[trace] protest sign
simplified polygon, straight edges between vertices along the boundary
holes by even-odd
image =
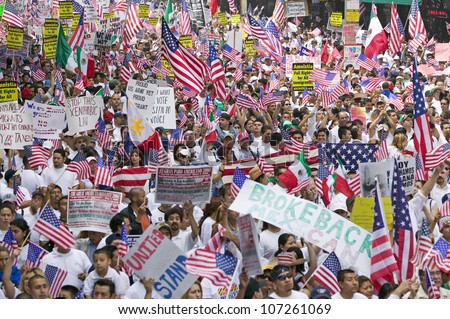
[[[212,166],[189,166],[187,167],[158,167],[157,169],[155,202],[163,204],[182,204],[191,200],[193,204],[206,203],[210,201],[211,194],[212,174]]]
[[[231,17],[231,24],[234,25],[239,25],[241,21],[241,17],[240,14],[232,14]]]
[[[344,45],[344,69],[348,66],[346,65],[351,65],[353,66],[355,70],[359,70],[360,68],[359,64],[356,62],[359,56],[362,52],[362,46],[360,45],[355,45],[351,44],[349,45]],[[349,78],[348,81],[350,80]]]
[[[359,24],[357,23],[349,23],[347,22],[343,25],[342,30],[343,28],[342,34],[345,40],[345,43],[356,43],[356,34],[359,28]]]
[[[233,48],[240,52],[242,52],[242,33],[240,32],[238,32],[234,29],[227,33],[227,44],[231,46]]]
[[[247,275],[254,276],[262,273],[262,268],[260,254],[259,240],[258,235],[256,230],[256,226],[252,216],[249,214],[239,216],[237,220],[238,232],[240,244],[240,248],[243,258],[242,262],[243,262],[242,266],[246,271]]]
[[[352,222],[365,229],[371,232],[373,230],[374,212],[374,197],[368,198],[356,197],[350,219]],[[389,230],[391,230],[393,226],[393,217],[391,199],[390,197],[383,197],[382,200],[386,221]]]
[[[192,36],[190,35],[181,35],[179,39],[180,43],[186,48],[193,48],[193,43]]]
[[[346,22],[359,22],[359,10],[347,10],[346,13]]]
[[[56,36],[58,35],[58,20],[56,19],[46,19],[44,23],[43,34],[44,38],[46,38]]]
[[[406,158],[405,156],[403,160],[397,160],[399,171],[401,177],[404,190],[406,195],[410,195],[413,194],[414,190],[415,177],[416,167],[416,162],[414,158],[410,157]]]
[[[221,26],[226,26],[228,22],[228,20],[225,12],[220,12],[219,14],[218,12],[219,21]]]
[[[93,6],[85,4],[84,9],[84,22],[87,23],[94,23],[98,21],[98,15],[97,11]],[[104,13],[104,18],[105,17],[106,13]]]
[[[74,134],[92,129],[94,129],[99,117],[100,113],[103,108],[103,100],[101,96],[85,96],[66,100],[65,110],[69,129],[69,134]]]
[[[149,8],[150,8],[148,4],[139,4],[138,12],[139,18],[145,19],[148,18],[149,14]]]
[[[167,87],[158,87],[156,91],[156,96],[153,107],[151,109],[151,114],[147,118],[150,124],[154,127],[160,126],[169,129],[176,129],[176,115],[174,93],[173,88]]]
[[[154,18],[149,18],[148,21],[149,25],[154,26],[156,26],[158,24],[159,20],[159,18],[157,17],[152,17]]]
[[[256,45],[256,40],[254,39],[245,39],[245,52],[250,56],[252,56],[256,51],[253,46],[255,43]]]
[[[96,32],[96,35],[94,43],[94,47],[95,49],[100,51],[101,52],[105,52],[110,50],[111,45],[112,33],[108,32]]]
[[[4,82],[0,82],[0,102],[17,102],[18,98],[18,94],[17,83],[12,81],[8,81]]]
[[[114,18],[114,12],[105,12],[103,15],[105,19],[110,19]]]
[[[0,113],[7,112],[14,112],[18,111],[18,102],[16,101],[11,101],[9,102],[4,102],[0,103]]]
[[[292,84],[294,91],[303,91],[305,87],[309,90],[313,90],[314,86],[314,83],[309,80],[309,77],[313,69],[313,63],[293,63],[292,68]]]
[[[330,26],[335,27],[342,27],[342,12],[332,12],[330,18],[329,22]]]
[[[435,57],[436,61],[441,62],[441,61],[445,62],[450,61],[450,43],[436,43],[435,52]]]
[[[367,30],[357,30],[355,38],[355,43],[365,45],[365,44],[367,37]]]
[[[57,58],[56,57],[56,52],[57,40],[57,36],[50,36],[46,38],[45,37],[43,43],[43,47],[45,54],[46,58],[51,59]]]
[[[28,113],[18,113],[6,112],[4,113],[0,113],[0,148],[5,149],[22,149],[26,145],[31,145],[33,141],[33,130],[32,115]]]
[[[321,68],[321,65],[320,56],[314,57],[307,56],[291,55],[286,55],[286,76],[291,78],[292,74],[292,67],[294,63],[313,63],[315,69],[316,68]]]
[[[298,1],[294,2],[286,2],[286,15],[289,19],[291,17],[308,16],[308,8],[307,1]]]
[[[172,68],[170,64],[166,59],[162,58],[161,57],[161,62],[164,66],[166,68],[170,71],[169,77],[173,80],[175,76]],[[165,76],[164,77],[165,79]]]
[[[131,247],[129,251],[123,259],[123,261],[127,266],[131,270],[140,278],[145,279],[154,278],[155,282],[153,288],[159,295],[165,299],[179,299],[189,288],[195,281],[198,278],[188,273],[186,269],[186,257],[180,249],[152,225],[141,235],[137,242]]]
[[[149,82],[139,81],[130,79],[127,86],[126,93],[128,97],[135,105],[139,110],[142,115],[149,121],[150,117],[152,116],[152,112],[155,100],[157,85]]]
[[[22,47],[23,46],[23,42],[24,32],[22,28],[15,27],[11,26],[8,27],[7,36],[7,46],[8,48],[17,49]]]
[[[111,230],[109,224],[112,217],[119,212],[119,206],[122,200],[122,193],[93,189],[84,189],[80,190],[70,190],[68,196],[68,223],[71,230],[80,231],[94,231],[109,234]]]
[[[50,139],[59,139],[59,133],[66,127],[65,118],[65,111],[64,107],[57,105],[53,105],[43,104],[32,101],[25,101],[25,110],[33,115],[33,137],[37,138]]]
[[[244,214],[250,214],[255,218],[265,221],[275,226],[301,237],[313,244],[327,251],[334,251],[339,258],[346,261],[358,269],[359,274],[370,274],[371,240],[372,235],[368,232],[350,221],[316,204],[257,183],[250,180],[246,180],[237,197],[229,209]]]
[[[62,19],[72,19],[73,17],[73,6],[72,1],[59,1],[59,18]]]

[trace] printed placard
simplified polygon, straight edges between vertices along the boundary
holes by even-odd
[[[347,10],[346,13],[346,22],[359,22],[359,10]]]
[[[308,16],[308,6],[306,1],[301,1],[297,2],[286,2],[286,15],[288,18],[291,17]]]
[[[342,27],[342,13],[340,12],[332,12],[330,18],[329,22],[330,26],[335,27]]]
[[[232,25],[239,25],[241,21],[241,17],[240,14],[232,14],[231,17],[231,21]]]
[[[219,14],[218,12],[219,21],[221,26],[223,26],[227,25],[228,22],[226,14],[227,13],[221,12]]]
[[[52,59],[56,58],[56,52],[57,40],[57,36],[53,36],[45,38],[44,37],[43,46],[44,51],[47,59]]]
[[[237,224],[239,232],[238,231],[240,245],[240,249],[243,257],[243,262],[242,266],[246,271],[247,275],[252,276],[258,275],[262,273],[262,267],[261,262],[259,242],[259,238],[257,232],[255,223],[252,216],[249,214],[245,215],[238,216]]]
[[[193,44],[192,37],[191,35],[181,35],[179,39],[180,43],[186,48],[193,48]]]
[[[73,135],[77,133],[86,131],[91,129],[95,129],[95,124],[97,123],[100,112],[103,108],[104,104],[101,96],[86,96],[84,97],[75,98],[71,99],[67,99],[65,107],[67,120],[69,129],[69,134]]]
[[[8,27],[7,38],[7,47],[13,49],[17,49],[22,48],[23,44],[24,32],[22,28],[14,27],[10,26]]]
[[[245,39],[245,51],[249,56],[253,56],[252,55],[257,52],[253,46],[255,43],[256,45],[256,40],[254,39]]]
[[[148,18],[149,14],[149,5],[145,4],[139,4],[138,12],[139,18],[146,19],[144,18]]]
[[[73,17],[73,6],[72,1],[59,1],[59,18],[62,19],[72,19]]]
[[[46,38],[56,36],[58,35],[58,20],[56,19],[46,19],[44,23],[43,34],[44,38]]]
[[[149,18],[148,21],[149,25],[154,26],[156,26],[158,24],[159,20],[159,18],[157,17],[152,17],[154,18]]]
[[[374,197],[368,198],[356,197],[352,212],[350,219],[354,223],[368,231],[373,231],[374,211]],[[391,198],[389,197],[383,197],[382,200],[386,221],[388,229],[391,230],[393,227],[393,218]]]
[[[292,75],[292,67],[294,63],[313,63],[315,69],[316,68],[321,68],[321,63],[320,56],[314,57],[307,56],[291,55],[286,55],[286,71],[285,73],[287,77],[291,77]]]
[[[18,94],[17,83],[12,81],[8,81],[6,82],[0,82],[0,101],[1,103],[6,102],[16,102],[17,104],[18,98]]]
[[[309,77],[313,69],[313,63],[294,63],[292,66],[292,85],[294,90],[297,91],[303,91],[305,87],[309,90],[312,90],[314,87],[314,83],[309,80]]]

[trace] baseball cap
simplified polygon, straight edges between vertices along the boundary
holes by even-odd
[[[235,138],[234,134],[231,133],[227,133],[224,137],[224,139],[228,137],[230,137],[233,141]]]
[[[5,194],[2,198],[2,202],[6,202],[15,203],[17,200],[16,196],[14,194],[10,193],[9,194]]]
[[[124,117],[124,114],[120,112],[118,112],[114,114],[114,118],[120,117]]]
[[[325,288],[321,286],[317,286],[319,287],[314,287],[311,291],[310,295],[310,299],[331,299],[331,293]]]
[[[86,160],[89,164],[91,161],[96,161],[98,160],[94,157],[90,156],[91,157],[87,157]]]
[[[228,121],[230,121],[230,115],[228,113],[224,112],[222,112],[219,118],[222,118]]]
[[[238,141],[242,141],[244,139],[249,139],[249,134],[246,132],[242,132],[238,134],[237,137]]]
[[[386,131],[390,130],[389,129],[387,125],[385,124],[381,124],[377,126],[377,131],[382,131],[380,130]]]
[[[190,153],[188,149],[183,149],[179,151],[179,155],[180,154],[184,156],[190,157]]]
[[[48,140],[43,143],[43,147],[47,149],[50,149],[54,147],[53,143],[50,141]]]
[[[8,183],[10,179],[14,176],[16,176],[20,175],[21,171],[17,170],[13,170],[11,169],[7,171],[6,170],[4,177],[4,178],[6,182],[7,183]]]

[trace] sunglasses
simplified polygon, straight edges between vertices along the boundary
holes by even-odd
[[[294,276],[290,273],[286,275],[285,275],[278,276],[276,279],[276,280],[283,281],[287,279],[290,279]]]

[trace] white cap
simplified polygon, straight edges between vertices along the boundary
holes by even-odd
[[[98,160],[94,157],[90,156],[91,157],[86,158],[86,160],[89,164],[91,161],[96,161]]]
[[[43,147],[47,149],[50,149],[54,147],[53,143],[50,141],[48,140],[43,143]]]

